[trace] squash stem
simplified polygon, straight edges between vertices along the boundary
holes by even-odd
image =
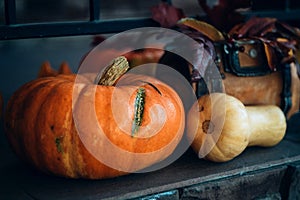
[[[120,56],[120,57],[115,58],[110,64],[103,72],[98,74],[94,82],[95,82],[95,84],[107,86],[111,86],[115,85],[119,78],[127,72],[130,67],[129,68],[129,64],[127,60],[124,56]]]

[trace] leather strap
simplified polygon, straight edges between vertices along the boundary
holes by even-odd
[[[281,108],[285,114],[286,115],[292,106],[292,102],[291,85],[291,67],[289,63],[284,63],[282,67],[282,74],[283,84],[282,91],[281,104]]]

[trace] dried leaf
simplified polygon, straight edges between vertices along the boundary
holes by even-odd
[[[152,15],[152,19],[158,22],[161,26],[166,28],[170,28],[176,25],[177,21],[184,17],[185,17],[183,10],[175,7],[165,2],[162,2],[157,5],[152,7],[151,9]]]
[[[274,65],[279,65],[285,63],[295,62],[296,58],[294,53],[290,52],[295,51],[300,48],[300,30],[297,28],[288,25],[284,23],[279,21],[275,18],[267,18],[253,17],[246,22],[237,25],[230,30],[229,33],[234,39],[247,38],[257,38],[264,42],[264,44],[268,46],[268,49],[272,49],[274,55],[270,56],[273,59],[268,61],[271,69],[275,69],[277,67]],[[300,72],[298,68],[298,75]]]
[[[246,9],[244,8],[249,8],[251,5],[251,0],[220,0],[216,1],[206,0],[198,0],[199,4],[206,13],[208,17],[210,23],[220,30],[227,32],[230,29],[235,25],[244,21],[244,16],[237,11],[237,9],[241,8]]]
[[[231,32],[230,30],[229,33],[230,35],[234,35],[240,38],[250,37],[257,36],[264,36],[261,34],[262,32],[266,33],[266,31],[263,31],[266,29],[270,31],[274,25],[273,25],[276,20],[277,19],[271,18],[265,18],[253,17],[250,19],[243,24],[239,24],[232,28]]]

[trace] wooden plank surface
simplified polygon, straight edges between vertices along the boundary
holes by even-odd
[[[81,200],[88,199],[127,199],[165,192],[180,188],[187,188],[216,181],[222,182],[226,179],[231,179],[244,176],[250,173],[255,173],[264,172],[264,170],[281,169],[300,160],[300,149],[299,136],[300,132],[299,123],[299,118],[291,120],[289,126],[294,127],[288,129],[285,139],[276,146],[270,148],[252,147],[248,148],[239,156],[230,162],[222,163],[214,163],[207,161],[198,159],[197,155],[190,149],[176,161],[170,165],[160,170],[153,172],[140,174],[138,173],[112,179],[100,180],[74,180],[51,176],[40,173],[21,162],[13,153],[6,142],[1,141],[0,152],[1,161],[0,166],[0,199],[54,199],[58,200],[63,199]],[[3,129],[0,133],[3,134]]]
[[[132,198],[170,190],[207,182],[245,174],[251,172],[283,165],[300,160],[300,144],[286,139],[276,146],[271,148],[261,148],[253,147],[249,148],[241,155],[232,161],[225,163],[214,163],[207,161],[198,159],[195,153],[190,149],[178,160],[169,166],[158,171],[142,174],[133,174],[112,179],[102,180],[73,180],[50,176],[40,173],[23,164],[8,150],[7,154],[1,151],[1,157],[4,156],[4,162],[1,162],[1,180],[0,199],[21,197],[23,200],[23,197],[35,199],[103,199],[119,199]]]
[[[280,191],[281,187],[281,182],[284,178],[285,173],[287,169],[287,166],[279,166],[267,170],[261,171],[257,171],[240,176],[235,176],[228,178],[223,179],[216,181],[212,181],[205,183],[185,188],[183,190],[180,200],[199,199],[220,199],[224,200],[243,199],[253,199],[264,198],[267,196],[274,196],[281,197]]]

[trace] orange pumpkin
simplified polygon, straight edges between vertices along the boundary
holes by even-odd
[[[90,81],[91,75],[60,74],[48,77],[43,77],[29,82],[16,91],[9,101],[6,111],[5,126],[7,138],[17,155],[37,168],[45,172],[65,177],[95,179],[115,177],[143,169],[164,159],[172,153],[181,139],[184,131],[184,110],[181,100],[172,88],[156,79],[141,75],[124,75],[125,84],[119,85],[97,85]],[[124,80],[118,77],[108,76],[106,74],[102,80]]]

